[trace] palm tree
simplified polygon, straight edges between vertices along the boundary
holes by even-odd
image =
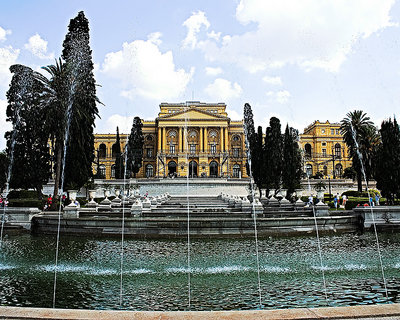
[[[59,58],[55,65],[50,65],[41,68],[51,74],[49,79],[39,73],[37,77],[45,86],[44,100],[46,113],[46,128],[54,151],[52,155],[55,155],[55,170],[54,199],[58,199],[58,192],[59,188],[64,144],[65,127],[66,123],[65,114],[67,109],[69,88],[68,81],[68,76],[66,64]]]
[[[372,157],[371,148],[375,144],[376,138],[376,129],[373,123],[367,115],[361,110],[356,110],[346,114],[346,118],[342,119],[340,129],[344,140],[348,147],[349,151],[349,156],[352,160],[354,168],[357,174],[358,191],[362,192],[362,184],[363,168],[365,173],[367,171],[370,176],[370,161]],[[368,164],[369,169],[365,170],[366,164]]]

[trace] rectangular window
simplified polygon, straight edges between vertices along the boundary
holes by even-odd
[[[233,148],[233,157],[239,157],[239,148]]]
[[[339,129],[336,129],[336,135],[337,135],[341,134],[339,133]]]
[[[190,147],[190,153],[195,153],[196,151],[196,145],[195,144],[191,144]]]
[[[326,157],[327,156],[326,149],[322,149],[322,153],[323,157]]]
[[[210,147],[211,153],[214,153],[212,154],[216,153],[216,146],[217,145],[213,144],[210,146],[211,148]]]
[[[335,133],[334,129],[331,129],[331,135],[334,135],[334,131]]]
[[[169,149],[170,154],[174,154],[175,152],[175,145],[171,144],[170,147],[170,151]]]
[[[152,158],[153,153],[153,149],[151,148],[147,148],[146,151],[147,158]]]

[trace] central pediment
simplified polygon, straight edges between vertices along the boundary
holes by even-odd
[[[178,121],[187,120],[187,121],[194,120],[229,120],[229,118],[225,116],[208,112],[206,111],[200,110],[196,108],[189,108],[191,109],[181,111],[179,112],[173,113],[158,117],[158,120],[180,120]]]

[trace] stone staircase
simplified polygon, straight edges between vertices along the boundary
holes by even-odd
[[[241,209],[230,206],[229,204],[216,196],[188,196],[190,197],[182,196],[172,196],[169,200],[161,204],[147,212],[143,212],[143,217],[182,217],[187,216],[189,208],[190,217],[248,217],[249,213],[243,213]]]

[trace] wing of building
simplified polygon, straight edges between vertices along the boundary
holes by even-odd
[[[300,136],[300,140],[301,148],[304,152],[305,170],[310,177],[317,174],[319,171],[324,177],[337,178],[341,178],[343,173],[344,169],[351,166],[352,162],[349,158],[348,149],[340,132],[340,124],[327,121],[324,123],[317,120],[307,127]]]
[[[245,144],[242,120],[236,121],[231,120],[228,116],[225,103],[203,103],[196,101],[190,101],[183,103],[161,103],[159,115],[155,120],[143,121],[143,133],[144,137],[143,164],[137,176],[138,178],[167,177],[165,176],[186,177],[189,173],[189,177],[218,177],[243,178],[247,177],[245,163],[246,165]],[[107,179],[114,179],[115,149],[116,134],[95,134],[95,148],[98,154],[100,172]],[[128,134],[121,134],[121,149],[123,150]]]

